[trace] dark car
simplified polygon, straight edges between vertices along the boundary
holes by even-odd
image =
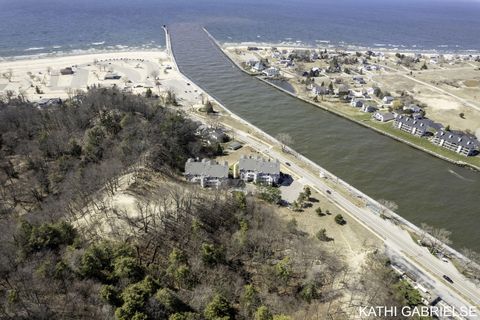
[[[328,194],[332,194],[332,193],[330,190],[326,190],[327,195]]]
[[[453,280],[448,276],[447,275],[443,275],[443,278],[448,282],[453,284]]]
[[[286,162],[284,163],[288,166],[290,166],[292,165],[288,162]]]

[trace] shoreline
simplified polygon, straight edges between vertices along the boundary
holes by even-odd
[[[287,149],[297,158],[309,166],[317,170],[327,177],[333,179],[344,188],[362,196],[381,210],[389,214],[393,219],[412,231],[417,234],[421,234],[422,230],[417,226],[381,204],[377,201],[330,172],[290,147],[286,146]],[[182,76],[208,95],[211,99],[214,102],[219,106],[233,118],[254,130],[274,144],[281,145],[281,144],[278,140],[246,120],[238,116],[226,107],[210,93],[184,75],[176,63],[173,52],[170,48],[169,37],[167,35],[167,50],[170,50],[173,62],[177,70]],[[470,261],[468,258],[453,248],[445,244],[444,246],[448,252],[460,260],[465,261]],[[212,37],[208,31],[204,29],[208,36]],[[232,59],[226,55],[225,56],[230,60]],[[283,91],[285,89],[279,88],[278,89]],[[349,214],[356,219],[353,214]],[[215,42],[217,46],[219,45]]]
[[[348,205],[334,198],[329,200],[351,218],[358,222],[384,243],[387,250],[398,251],[397,245],[389,244],[391,240],[378,231],[380,225],[385,224],[394,229],[393,233],[403,237],[405,233],[409,234],[408,240],[411,244],[411,248],[399,251],[407,265],[400,263],[409,270],[420,270],[434,281],[439,279],[428,265],[417,260],[413,256],[422,256],[422,254],[412,254],[408,251],[427,250],[417,242],[411,234],[418,235],[423,234],[422,230],[414,224],[382,205],[375,200],[323,168],[306,157],[287,146],[288,154],[287,158],[293,157],[292,165],[298,166],[298,172],[292,171],[303,176],[308,181],[314,177],[311,181],[313,189],[327,196],[329,188],[340,195],[344,200],[354,196],[365,197],[361,200],[365,202],[365,207],[359,207],[350,200]],[[167,50],[174,66],[183,78],[209,96],[209,100],[213,102],[229,116],[240,124],[245,126],[249,129],[246,134],[244,129],[239,129],[229,125],[225,125],[238,133],[243,132],[243,136],[252,138],[265,146],[256,150],[269,157],[275,156],[273,147],[282,145],[278,140],[246,120],[238,116],[226,107],[214,96],[183,74],[176,62],[170,43],[170,37],[166,28]],[[444,245],[445,252],[447,252],[453,263],[457,261],[474,263],[449,245]],[[453,291],[466,301],[472,301],[453,287]],[[317,185],[314,181],[319,180],[317,172],[324,186]],[[429,234],[424,234],[426,238],[436,239]],[[278,155],[283,161],[285,160],[285,155]],[[476,288],[476,284],[469,279],[468,281]],[[360,215],[357,210],[365,212]],[[359,209],[348,209],[353,206]],[[327,186],[327,191],[321,189]],[[366,214],[369,218],[362,216]],[[257,134],[252,136],[252,132]]]
[[[294,49],[316,49],[339,50],[343,50],[348,52],[363,51],[371,50],[372,51],[387,53],[419,53],[427,55],[437,55],[441,54],[446,55],[458,55],[463,56],[474,55],[472,56],[480,55],[480,49],[454,50],[446,50],[429,48],[429,49],[410,48],[403,46],[374,46],[360,45],[332,43],[328,43],[321,41],[314,44],[303,42],[264,42],[246,41],[238,42],[220,41],[216,39],[217,43],[221,46],[236,47],[256,46],[261,48],[266,47],[282,47]]]
[[[350,52],[371,50],[372,51],[387,53],[419,53],[427,55],[458,55],[463,56],[474,55],[472,56],[480,55],[480,49],[448,49],[453,47],[438,45],[437,48],[420,48],[411,46],[387,44],[367,45],[343,43],[335,43],[329,40],[314,40],[313,42],[280,40],[276,41],[222,41],[215,39],[219,46],[240,47],[254,46],[263,47],[282,47],[294,49],[316,49],[339,50]],[[8,54],[4,55],[0,53],[0,62],[6,61],[35,59],[52,57],[73,56],[94,53],[125,52],[132,51],[148,51],[163,50],[167,49],[161,44],[148,42],[146,43],[132,46],[119,44],[106,46],[102,43],[92,43],[88,46],[81,48],[70,48],[66,50],[69,45],[63,45],[44,47],[34,47],[18,50],[21,54],[12,55]]]
[[[7,62],[12,62],[19,61],[55,58],[70,57],[83,56],[87,55],[102,54],[115,54],[119,53],[140,52],[158,52],[166,50],[164,46],[149,47],[133,47],[124,46],[118,48],[114,47],[110,48],[101,48],[91,47],[83,49],[73,49],[69,51],[39,52],[35,54],[34,53],[30,54],[9,56],[0,56],[0,63]]]
[[[473,164],[458,160],[455,160],[432,151],[400,137],[372,126],[366,123],[347,116],[333,109],[323,105],[306,99],[279,86],[264,79],[257,74],[244,69],[233,59],[225,52],[221,44],[210,34],[206,28],[202,28],[207,34],[210,39],[214,42],[217,47],[223,54],[230,61],[240,70],[246,74],[255,78],[271,86],[276,89],[293,97],[301,100],[313,106],[317,107],[362,126],[372,130],[378,133],[391,138],[399,142],[404,143],[416,149],[427,153],[433,156],[461,167],[467,167],[472,170],[480,172],[480,167]]]

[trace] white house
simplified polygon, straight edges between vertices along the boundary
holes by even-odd
[[[391,105],[393,103],[394,99],[392,96],[385,96],[382,100],[385,105]]]
[[[185,176],[188,181],[195,183],[199,183],[203,187],[207,187],[211,186],[218,187],[228,180],[228,171],[229,169],[227,161],[221,164],[214,160],[204,159],[200,161],[193,159],[188,159],[185,165]]]
[[[270,67],[262,71],[263,74],[268,77],[276,77],[280,75],[279,69],[278,69],[274,67]]]
[[[393,113],[389,112],[375,112],[373,115],[373,116],[377,121],[386,122],[393,120],[395,117]]]
[[[245,156],[245,155],[240,158],[238,165],[238,172],[240,179],[248,182],[263,183],[270,185],[278,183],[280,176],[280,163],[278,159],[274,160],[266,159],[259,157]],[[234,168],[235,175],[237,171],[237,168]]]

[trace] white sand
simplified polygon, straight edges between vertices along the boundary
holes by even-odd
[[[143,93],[150,87],[155,94],[168,90],[173,90],[179,98],[185,104],[193,105],[200,100],[200,91],[188,85],[184,79],[176,70],[170,69],[173,65],[165,50],[157,51],[113,52],[37,59],[0,62],[0,95],[4,95],[9,91],[19,94],[23,94],[32,101],[39,100],[43,98],[66,98],[73,90],[85,90],[87,86],[98,85],[107,87],[116,86],[121,89],[127,89],[135,93]],[[72,75],[61,75],[60,70],[67,67],[73,67],[76,72]],[[105,74],[113,73],[122,77],[117,80],[104,80]],[[2,74],[10,72],[14,73],[10,81]],[[36,94],[36,88],[37,87],[44,93]]]

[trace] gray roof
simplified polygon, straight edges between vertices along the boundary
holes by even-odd
[[[188,159],[185,165],[185,174],[188,175],[201,176],[219,178],[228,178],[228,170],[229,170],[227,161],[221,164],[214,160],[204,159],[200,161],[193,159]]]
[[[441,130],[441,131],[436,132],[435,137],[442,139],[456,145],[460,145],[466,148],[472,149],[476,149],[480,148],[480,144],[479,142],[475,137],[459,133],[457,133],[446,131]]]
[[[258,172],[268,174],[276,175],[280,174],[280,163],[278,159],[273,161],[269,159],[268,160],[260,157],[252,157],[242,156],[239,161],[239,170],[244,170]]]
[[[395,120],[401,123],[425,132],[428,128],[433,128],[438,130],[438,124],[429,119],[423,118],[425,119],[415,119],[411,117],[404,115],[396,115]]]

